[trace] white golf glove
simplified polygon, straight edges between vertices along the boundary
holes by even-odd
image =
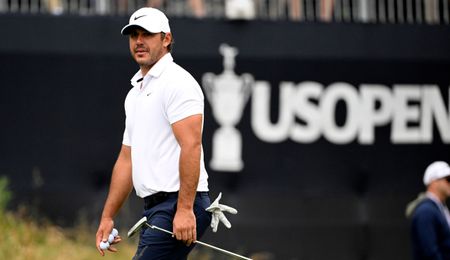
[[[218,228],[219,222],[222,222],[227,228],[231,228],[231,224],[225,216],[226,215],[222,212],[227,212],[233,214],[237,214],[237,210],[233,208],[226,205],[220,204],[219,203],[220,198],[221,200],[222,193],[219,193],[218,197],[215,200],[206,210],[207,211],[212,213],[211,227],[213,230],[213,232],[216,232]]]

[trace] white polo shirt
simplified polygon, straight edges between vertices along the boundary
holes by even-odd
[[[133,87],[129,92],[125,101],[126,124],[123,139],[123,145],[131,146],[132,168],[132,177],[137,196],[145,197],[160,191],[171,192],[178,191],[180,186],[179,177],[179,167],[180,147],[172,131],[171,124],[192,115],[203,114],[204,106],[204,98],[200,87],[194,78],[185,70],[174,62],[169,52],[157,62],[142,79],[141,70],[137,72],[131,80]],[[201,155],[199,181],[197,191],[208,191],[208,177],[204,164],[202,148]]]

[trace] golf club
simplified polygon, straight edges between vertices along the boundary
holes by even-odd
[[[173,233],[169,231],[159,227],[152,225],[147,222],[147,217],[142,217],[128,232],[128,237],[131,237],[136,233],[145,225],[146,225],[150,228],[158,230],[164,232],[173,236]],[[245,257],[240,255],[221,248],[196,240],[194,243],[202,245],[221,252],[241,259],[252,260],[251,258]]]

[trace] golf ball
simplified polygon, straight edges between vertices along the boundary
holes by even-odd
[[[114,237],[118,236],[118,230],[114,228],[113,228],[111,233],[113,236]]]
[[[104,242],[102,241],[99,246],[101,248],[99,249],[105,250],[109,248],[110,244],[108,242]]]
[[[110,234],[108,238],[108,243],[110,243],[111,244],[114,240],[115,236],[114,238],[113,234]]]

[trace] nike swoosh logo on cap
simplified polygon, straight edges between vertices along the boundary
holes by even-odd
[[[142,17],[147,16],[145,15],[140,15],[142,16],[138,16],[133,19],[136,20]]]

